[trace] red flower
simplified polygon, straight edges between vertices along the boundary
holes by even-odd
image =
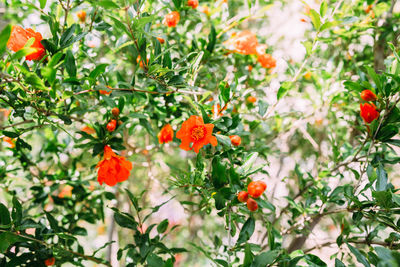
[[[35,42],[30,46],[36,50],[36,51],[26,55],[26,60],[41,60],[45,54],[45,47],[41,44],[42,36],[39,32],[36,32],[29,28],[26,30],[21,27],[16,25],[12,27],[12,31],[9,39],[7,43],[7,47],[12,51],[16,52],[23,48],[27,42],[31,38],[35,38]]]
[[[104,182],[110,186],[114,186],[117,182],[121,182],[126,180],[130,177],[130,172],[132,169],[132,163],[128,161],[123,157],[116,155],[109,146],[106,145],[104,148],[104,158],[97,164],[96,168],[98,168],[98,181],[101,186]]]
[[[365,123],[371,123],[371,122],[379,117],[379,113],[376,109],[376,107],[373,103],[369,104],[370,103],[365,103],[364,105],[360,103],[360,115],[363,119]]]
[[[103,95],[109,95],[113,92],[112,91],[100,90],[99,90],[99,93]]]
[[[113,116],[118,117],[120,113],[120,111],[118,107],[113,107],[115,108],[112,108],[111,112]]]
[[[181,129],[177,132],[176,137],[182,141],[180,148],[187,151],[194,150],[197,154],[199,151],[199,149],[208,144],[211,143],[212,146],[216,146],[218,143],[216,137],[211,135],[213,131],[214,125],[212,124],[204,124],[202,117],[193,115],[183,123]]]
[[[269,54],[260,54],[259,56],[258,54],[258,59],[257,59],[259,63],[260,63],[263,68],[275,68],[276,66],[276,60]]]
[[[363,90],[361,93],[361,98],[365,101],[373,101],[377,100],[377,96],[370,90]]]
[[[188,0],[187,5],[191,7],[193,8],[191,9],[195,9],[197,8],[199,4],[198,0]]]
[[[243,202],[247,202],[247,201],[249,197],[247,192],[246,191],[242,191],[240,192],[239,192],[237,197],[238,199],[238,201]]]
[[[160,131],[158,134],[158,139],[160,144],[167,143],[173,140],[174,133],[172,128],[170,124],[166,124]]]
[[[179,12],[175,11],[173,11],[171,12],[165,16],[164,21],[163,19],[163,24],[169,27],[176,27],[178,23],[180,20],[180,16]]]
[[[55,259],[56,258],[52,257],[50,258],[49,258],[44,261],[44,263],[46,266],[50,266],[55,264]]]
[[[107,125],[106,127],[109,132],[113,132],[115,129],[117,124],[116,120],[111,120]]]
[[[239,146],[241,144],[241,140],[240,136],[236,135],[233,135],[229,136],[229,137],[233,146]]]
[[[250,211],[256,211],[258,209],[258,205],[256,201],[254,199],[250,198],[247,201],[247,206]]]
[[[257,198],[261,196],[265,190],[267,186],[264,182],[260,181],[253,181],[249,183],[248,187],[248,191],[249,195],[253,197],[253,198]]]

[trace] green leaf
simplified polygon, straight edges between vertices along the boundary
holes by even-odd
[[[20,225],[22,218],[22,208],[21,204],[15,196],[14,196],[12,200],[13,205],[12,214],[12,218],[14,222],[14,224],[19,225]]]
[[[124,190],[127,192],[129,198],[137,211],[139,210],[139,205],[138,200],[128,189]]]
[[[60,45],[61,47],[65,47],[69,45],[73,39],[73,35],[77,27],[77,24],[74,24],[66,30],[65,31],[62,35],[60,41]]]
[[[0,253],[5,253],[10,246],[15,243],[21,240],[21,239],[18,235],[8,232],[4,232],[0,234],[0,241],[1,239],[0,246]]]
[[[118,19],[112,16],[108,15],[108,17],[112,19],[115,25],[114,29],[121,29],[130,36],[130,34],[129,30],[125,24],[123,23]]]
[[[243,165],[239,166],[236,170],[240,175],[242,175],[246,176],[249,171],[250,171],[258,156],[258,154],[257,152],[253,152],[249,154],[248,154],[245,159]]]
[[[71,50],[69,49],[66,54],[64,62],[67,72],[68,73],[70,77],[76,77],[76,72],[77,74],[75,59]]]
[[[326,2],[327,1],[323,1],[320,6],[320,13],[321,17],[324,17],[326,14],[328,6]]]
[[[180,10],[182,4],[182,0],[172,0],[176,8],[176,9]]]
[[[36,52],[36,49],[34,48],[29,47],[25,47],[19,50],[14,54],[12,55],[11,60],[11,61],[13,60],[17,60],[29,54]]]
[[[116,1],[106,0],[101,0],[103,1],[96,2],[96,4],[107,9],[118,9],[120,8],[118,4],[117,5]]]
[[[1,202],[0,205],[0,228],[8,228],[10,226],[11,222],[10,214],[8,208],[4,205]]]
[[[225,104],[226,103],[230,100],[230,87],[228,83],[224,81],[222,81],[221,83],[220,81],[219,87],[218,85],[220,92],[221,96]]]
[[[215,206],[217,210],[221,210],[225,208],[226,204],[226,202],[222,194],[218,193],[216,195],[215,193],[213,197],[215,200]]]
[[[157,232],[161,234],[162,233],[163,233],[167,230],[169,223],[168,219],[166,219],[162,221],[157,227]]]
[[[380,207],[388,209],[393,207],[394,206],[393,201],[393,197],[391,192],[387,191],[374,191],[373,190],[372,195],[376,201],[377,205],[382,206]]]
[[[211,53],[212,53],[216,43],[216,35],[217,37],[216,31],[214,25],[211,25],[211,30],[208,36],[208,44],[206,49]]]
[[[114,218],[116,223],[122,227],[128,228],[131,229],[136,230],[138,225],[137,223],[132,216],[132,215],[129,214],[124,212],[120,212],[118,209],[114,208],[112,208],[115,213],[114,214]]]
[[[291,82],[283,82],[280,87],[277,94],[277,98],[278,100],[282,98],[291,88],[293,85],[293,83]]]
[[[6,48],[7,43],[10,37],[12,29],[12,27],[9,23],[1,32],[0,35],[0,54],[1,56],[4,52]]]
[[[398,126],[397,126],[393,124],[388,124],[380,129],[375,138],[383,142],[384,142],[388,140],[397,134],[398,134],[399,130]]]
[[[332,27],[334,27],[338,25],[338,22],[336,21],[327,21],[329,22],[325,22],[321,27],[320,30],[321,32]]]
[[[316,266],[314,267],[318,266],[325,267],[328,265],[322,261],[318,256],[311,254],[307,254],[306,256],[305,254],[305,259],[308,264],[311,264],[308,266]]]
[[[335,261],[335,267],[346,267],[343,262],[336,258]]]
[[[108,64],[103,63],[105,64],[100,64],[96,66],[96,68],[92,71],[90,72],[89,77],[93,79],[95,79],[101,74],[105,72],[105,70],[108,65]]]
[[[59,228],[57,220],[48,212],[45,212],[46,217],[49,222],[51,229],[52,229],[56,232],[60,232],[60,228]]]
[[[353,253],[356,257],[357,261],[364,265],[366,267],[370,267],[370,265],[365,256],[362,254],[361,253],[358,249],[354,247],[349,244],[347,244],[352,254]]]
[[[19,134],[14,132],[6,131],[2,131],[2,133],[6,136],[11,138],[15,138],[19,137]]]
[[[47,0],[39,0],[41,10],[42,9],[44,9],[46,5]]]
[[[219,156],[215,156],[213,160],[212,161],[212,181],[216,189],[223,187],[228,181],[227,177],[226,176],[227,171],[226,170],[226,165],[221,162],[221,158]]]
[[[154,267],[163,267],[164,263],[161,257],[160,257],[155,254],[150,254],[147,258],[147,265],[145,266]]]
[[[383,191],[387,190],[387,183],[388,179],[387,174],[382,165],[380,164],[377,169],[376,171],[377,177],[376,187],[376,191]]]
[[[47,88],[42,80],[37,74],[32,72],[33,73],[29,73],[25,78],[25,81],[26,83],[31,85],[36,89],[44,90],[49,91],[49,88]]]
[[[253,261],[254,256],[251,250],[251,247],[249,243],[248,242],[245,246],[245,254],[243,262],[243,267],[247,267],[250,266],[250,265]]]
[[[350,91],[355,91],[360,92],[365,89],[364,88],[364,87],[358,83],[351,81],[346,81],[342,84],[344,84],[344,87]]]
[[[373,80],[378,90],[382,93],[383,93],[383,86],[379,76],[375,71],[374,69],[368,66],[365,66],[366,70],[367,70],[368,74]]]
[[[253,234],[255,229],[255,222],[254,218],[250,217],[249,217],[247,221],[244,224],[239,235],[237,242],[237,244],[240,244],[245,242],[250,239],[250,238]]]
[[[311,9],[310,12],[310,16],[313,24],[316,30],[318,31],[320,28],[321,23],[320,16],[314,9]]]
[[[270,250],[272,251],[263,252],[256,256],[251,266],[252,267],[263,267],[273,263],[275,261],[279,254],[279,251],[277,250]]]
[[[57,45],[56,45],[51,41],[47,39],[43,39],[42,38],[41,43],[47,51],[51,53],[52,54],[56,53],[58,48],[57,49]]]

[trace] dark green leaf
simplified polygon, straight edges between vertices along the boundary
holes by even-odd
[[[67,72],[68,73],[70,77],[76,77],[76,72],[77,72],[76,68],[75,59],[73,54],[71,50],[69,49],[66,54],[65,60],[64,62]]]
[[[3,54],[6,48],[7,43],[11,34],[11,32],[12,28],[10,24],[9,24],[1,31],[0,36],[0,57]]]
[[[157,227],[157,232],[161,234],[162,233],[163,233],[167,230],[169,223],[168,219],[166,219],[162,221]]]
[[[250,238],[253,234],[255,229],[255,222],[254,218],[250,217],[249,217],[247,221],[244,224],[239,235],[237,242],[237,244],[240,244],[245,242],[250,239]]]

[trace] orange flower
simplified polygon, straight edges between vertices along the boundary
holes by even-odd
[[[312,77],[312,73],[310,72],[306,72],[308,73],[305,73],[303,77],[307,80],[310,81]]]
[[[256,48],[258,45],[257,36],[253,33],[247,30],[246,30],[237,34],[235,33],[232,35],[230,39],[223,43],[228,47],[228,49],[236,52],[237,53],[245,55],[256,54]]]
[[[42,36],[39,32],[36,32],[29,28],[26,30],[19,26],[16,25],[12,27],[12,31],[9,39],[7,43],[7,47],[12,51],[16,52],[23,48],[27,42],[31,38],[35,38],[35,42],[30,46],[36,50],[36,51],[26,55],[26,60],[41,60],[45,54],[45,47],[41,44]]]
[[[70,197],[72,196],[72,193],[73,187],[69,185],[65,185],[67,186],[64,186],[58,195],[59,198]]]
[[[198,0],[188,0],[187,5],[191,7],[193,8],[191,9],[195,9],[197,8],[199,4]]]
[[[92,127],[88,126],[85,126],[80,130],[88,134],[94,134],[95,132],[95,131]]]
[[[208,6],[204,5],[202,6],[200,11],[208,16],[210,15],[210,12]]]
[[[233,135],[229,136],[229,137],[233,146],[239,146],[241,144],[241,140],[240,136],[236,135]]]
[[[99,90],[99,93],[103,95],[109,95],[113,92],[111,91],[103,90]]]
[[[256,97],[252,96],[248,96],[246,99],[247,102],[250,103],[255,103],[257,101]]]
[[[173,11],[171,12],[165,16],[164,21],[163,19],[163,24],[169,27],[176,27],[178,23],[180,20],[180,16],[179,12],[175,11]]]
[[[82,10],[78,12],[77,15],[77,16],[80,21],[80,22],[84,23],[86,19],[86,12],[83,10]]]
[[[158,134],[158,139],[160,144],[167,143],[173,140],[174,133],[172,128],[170,124],[166,124],[160,131]]]
[[[112,108],[111,112],[113,116],[118,117],[120,113],[120,111],[118,107],[113,107],[115,108]]]
[[[104,158],[97,164],[96,168],[98,168],[98,181],[101,186],[104,181],[107,185],[112,186],[116,185],[116,183],[124,181],[128,179],[130,175],[130,171],[132,170],[132,163],[128,161],[123,157],[116,155],[107,144],[104,148]]]
[[[372,9],[373,6],[372,5],[368,5],[366,9],[363,11],[368,14]]]
[[[264,68],[272,68],[276,67],[276,60],[269,54],[260,54],[262,55],[258,55],[258,61],[262,66]]]
[[[140,54],[137,58],[137,60],[136,60],[140,67],[140,68],[144,69],[143,61],[141,59]],[[149,61],[149,57],[147,57],[146,67],[148,65]]]
[[[3,136],[3,141],[7,143],[8,143],[8,147],[10,148],[14,148],[15,147],[15,143],[14,139],[11,138],[7,136],[5,136],[4,138]]]
[[[194,115],[192,115],[189,119],[183,122],[181,129],[177,132],[176,137],[182,141],[180,148],[187,151],[194,150],[197,154],[199,151],[199,149],[208,144],[211,143],[212,146],[217,146],[218,142],[215,136],[212,136],[214,125],[212,124],[204,124],[202,117]]]
[[[44,263],[46,266],[50,266],[55,264],[55,259],[56,258],[52,257],[50,258],[49,258],[44,261]]]
[[[161,37],[157,37],[157,40],[161,43],[159,44],[164,44],[165,42],[165,40]]]
[[[365,123],[371,123],[371,122],[379,117],[379,113],[376,109],[376,107],[373,103],[369,104],[370,103],[365,103],[364,105],[360,103],[360,115],[363,119]]]
[[[375,101],[377,100],[377,96],[370,90],[366,89],[368,90],[363,90],[361,93],[360,97],[365,101]]]

